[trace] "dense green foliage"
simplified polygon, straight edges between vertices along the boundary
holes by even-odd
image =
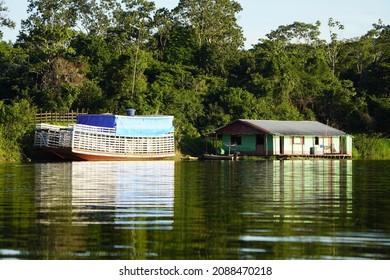
[[[380,135],[371,134],[371,135],[364,134],[360,134],[355,136],[354,141],[354,146],[355,148],[353,152],[354,154],[354,158],[359,159],[383,159],[390,160],[390,138],[384,138]]]
[[[11,101],[13,103],[6,105],[0,100],[0,161],[20,161],[26,159],[24,148],[29,146],[27,142],[31,140],[31,136],[33,132],[31,125],[33,122],[33,118],[35,115],[35,110],[31,106],[29,102],[25,100],[18,101]]]
[[[28,18],[23,21],[18,40],[13,44],[0,41],[0,86],[1,132],[15,143],[22,141],[21,135],[5,132],[13,121],[7,114],[7,110],[16,111],[25,108],[24,115],[34,112],[33,108],[51,111],[74,109],[86,109],[94,113],[124,113],[126,108],[136,108],[138,114],[174,114],[178,143],[185,137],[196,137],[237,118],[296,120],[317,120],[351,133],[380,133],[388,137],[390,132],[390,27],[380,21],[358,39],[338,40],[338,34],[344,27],[332,18],[327,22],[331,35],[328,41],[320,39],[320,22],[310,23],[295,22],[272,31],[249,50],[245,50],[242,30],[235,18],[242,8],[235,0],[181,0],[174,10],[161,9],[157,10],[153,2],[145,0],[29,0]],[[2,28],[14,27],[3,12],[0,18],[0,40]],[[7,10],[0,0],[0,13]],[[24,132],[15,125],[15,131]]]

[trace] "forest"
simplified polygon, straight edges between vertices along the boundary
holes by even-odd
[[[294,22],[271,31],[249,49],[245,49],[243,31],[236,21],[242,8],[238,2],[230,0],[181,0],[174,9],[158,9],[151,0],[28,0],[28,17],[22,21],[16,42],[5,42],[2,37],[4,28],[15,28],[15,22],[10,18],[4,1],[0,0],[0,106],[0,160],[19,160],[28,157],[35,113],[39,110],[54,112],[85,109],[90,113],[108,113],[124,114],[126,108],[135,108],[138,114],[166,114],[175,116],[176,139],[179,148],[188,139],[195,139],[235,119],[317,120],[357,136],[357,145],[376,145],[372,140],[384,139],[389,143],[390,123],[390,26],[378,19],[366,33],[357,38],[341,40],[339,35],[344,27],[338,20],[331,18],[325,23],[318,21],[314,23]],[[321,39],[320,27],[325,24],[329,31],[329,40]]]

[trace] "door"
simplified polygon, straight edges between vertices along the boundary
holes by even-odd
[[[284,136],[280,136],[279,141],[279,150],[281,155],[285,154],[284,153]]]
[[[259,155],[265,155],[265,135],[259,135],[261,134],[257,135],[256,136],[256,154]]]

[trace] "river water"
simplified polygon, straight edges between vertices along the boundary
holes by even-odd
[[[390,259],[390,161],[320,160],[269,161],[207,161],[109,162],[0,164],[0,259],[71,259],[202,260],[261,259],[268,260],[303,259]]]

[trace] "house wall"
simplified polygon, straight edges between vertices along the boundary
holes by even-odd
[[[352,144],[352,136],[348,135],[344,136],[343,135],[343,139],[344,143],[342,147],[342,153],[346,154],[352,157],[352,149],[353,151]]]
[[[253,135],[240,135],[241,139],[241,144],[231,149],[236,150],[243,154],[250,155],[271,155],[275,154],[274,150],[275,144],[276,146],[275,140],[272,135],[264,135],[264,145],[258,145],[257,140],[257,135],[251,134]],[[225,144],[231,144],[231,134],[222,134],[222,142]],[[224,145],[224,149],[227,153],[228,148]]]
[[[264,135],[264,145],[260,145],[257,143],[255,134],[249,135],[240,135],[241,139],[241,144],[231,148],[231,151],[238,151],[243,154],[250,155],[314,155],[337,154],[344,154],[352,156],[352,137],[348,135],[344,136],[336,136],[332,137],[324,136],[286,136]],[[231,134],[222,134],[222,140],[224,144],[231,144]],[[224,150],[228,153],[228,147],[224,146]],[[318,138],[317,143],[316,138]]]
[[[254,135],[240,135],[241,139],[241,145],[237,145],[236,147],[232,148],[232,151],[236,150],[240,152],[252,154],[256,152],[256,136]],[[231,144],[231,135],[223,134],[222,137],[222,142],[225,144]],[[224,146],[223,147],[226,152],[228,151],[228,147]]]
[[[267,148],[266,151],[266,155],[273,155],[275,154],[274,149],[279,146],[276,146],[276,142],[274,140],[274,136],[272,135],[266,135],[266,139],[265,143]]]
[[[352,141],[350,136],[336,136],[332,137],[324,136],[299,136],[301,137],[293,136],[284,136],[284,155],[308,155],[312,154],[314,155],[337,154],[343,154],[352,155]],[[316,138],[318,138],[317,144],[316,142]]]

